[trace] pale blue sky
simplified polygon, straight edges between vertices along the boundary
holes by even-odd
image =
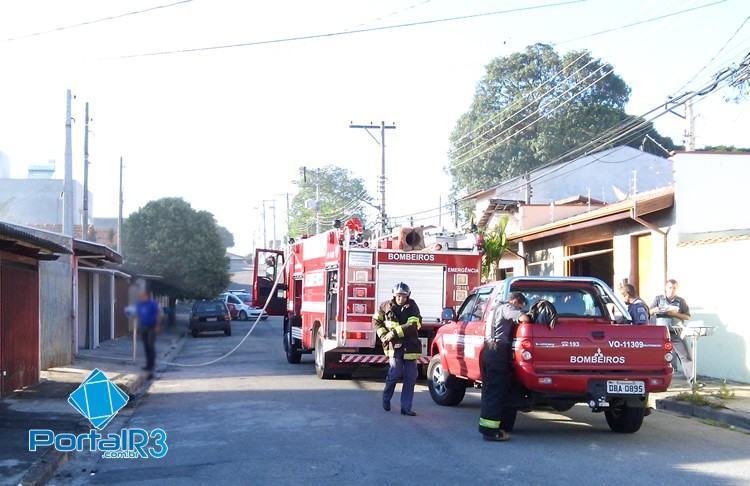
[[[732,0],[671,18],[576,41],[565,41],[598,31],[712,2],[691,0],[643,1],[590,0],[570,5],[448,23],[290,43],[136,59],[115,59],[119,55],[257,40],[422,20],[554,2],[541,0],[321,1],[281,0],[275,2],[200,0],[140,15],[9,42],[6,38],[170,2],[162,0],[104,1],[0,0],[0,149],[10,155],[15,176],[24,176],[26,166],[56,159],[62,168],[64,135],[64,91],[69,86],[77,95],[76,118],[82,121],[83,101],[90,101],[94,118],[91,151],[95,217],[116,215],[117,161],[120,154],[126,156],[126,214],[158,196],[183,196],[197,208],[211,210],[236,236],[239,252],[249,251],[258,228],[258,212],[251,208],[293,187],[289,183],[299,165],[315,166],[332,163],[348,167],[366,180],[372,196],[376,196],[379,149],[365,133],[347,128],[349,121],[395,121],[399,128],[388,132],[388,213],[395,215],[437,207],[440,194],[447,196],[450,180],[443,172],[450,133],[458,116],[468,108],[476,84],[492,57],[509,54],[535,42],[555,42],[561,51],[584,48],[610,63],[633,90],[627,110],[635,115],[656,106],[706,64],[750,13],[750,0]],[[697,103],[697,145],[750,145],[748,101],[738,105],[724,102],[720,94]],[[691,86],[696,87],[719,68],[750,49],[750,25],[746,25],[724,52]],[[684,122],[671,115],[657,121],[657,129],[681,143]],[[82,171],[82,123],[75,125],[75,176],[80,179]],[[282,234],[283,212],[279,210],[278,233]]]

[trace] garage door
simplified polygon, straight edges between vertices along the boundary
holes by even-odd
[[[377,274],[377,303],[382,302],[391,298],[391,291],[394,285],[399,282],[405,282],[411,289],[413,299],[418,303],[424,321],[438,321],[444,305],[445,291],[445,267],[436,265],[379,264]]]

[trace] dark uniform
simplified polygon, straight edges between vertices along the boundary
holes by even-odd
[[[479,421],[479,431],[486,436],[498,436],[503,425],[505,401],[510,389],[511,379],[512,336],[514,327],[522,314],[521,310],[506,302],[496,309],[494,318],[487,326],[485,334],[485,344],[481,362],[482,367],[481,371],[482,377],[481,413]]]
[[[411,298],[403,305],[398,305],[394,298],[381,304],[378,310],[373,316],[373,324],[381,341],[388,333],[392,333],[393,339],[383,344],[384,352],[389,358],[389,369],[383,394],[383,403],[385,410],[390,410],[390,401],[394,393],[397,381],[403,376],[403,384],[401,396],[401,412],[411,412],[415,384],[417,377],[417,361],[422,353],[421,343],[418,337],[418,331],[421,327],[422,320],[418,306]]]

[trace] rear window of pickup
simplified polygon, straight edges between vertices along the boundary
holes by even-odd
[[[523,292],[528,302],[527,306],[524,310],[526,311],[537,302],[541,300],[546,300],[553,304],[559,316],[564,317],[593,318],[600,318],[608,315],[596,293],[595,289],[591,288],[566,288],[568,289],[536,287],[530,288],[523,286],[513,286],[511,290]]]

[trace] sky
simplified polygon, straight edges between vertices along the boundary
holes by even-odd
[[[56,160],[60,179],[64,161],[65,89],[74,91],[74,178],[83,180],[83,103],[91,103],[90,179],[94,217],[116,216],[119,156],[124,156],[125,215],[157,197],[182,196],[198,209],[211,211],[235,236],[235,252],[245,254],[262,241],[260,207],[275,199],[277,239],[282,237],[286,225],[284,193],[293,192],[299,166],[341,165],[365,180],[371,196],[376,198],[381,150],[365,132],[348,128],[349,123],[389,122],[398,127],[386,133],[386,208],[391,216],[437,208],[449,196],[450,178],[445,173],[450,134],[459,116],[469,109],[476,85],[490,61],[540,41],[554,44],[560,53],[583,48],[612,65],[633,90],[626,111],[637,115],[657,106],[706,66],[688,89],[702,85],[716,71],[750,49],[750,21],[711,63],[712,59],[750,13],[750,1],[730,0],[664,19],[594,36],[590,34],[709,3],[716,0],[595,0],[458,21],[299,41],[157,56],[125,57],[133,54],[247,42],[374,27],[555,3],[565,0],[381,0],[279,1],[194,0],[118,19],[49,32],[56,28],[176,2],[172,0],[0,0],[0,150],[9,155],[13,177],[24,177],[28,166]],[[720,92],[696,103],[696,145],[750,145],[750,102],[731,103]],[[685,121],[671,114],[656,121],[657,130],[681,144]],[[433,210],[417,224],[437,223],[438,212]],[[273,234],[272,210],[267,209],[267,239]]]

